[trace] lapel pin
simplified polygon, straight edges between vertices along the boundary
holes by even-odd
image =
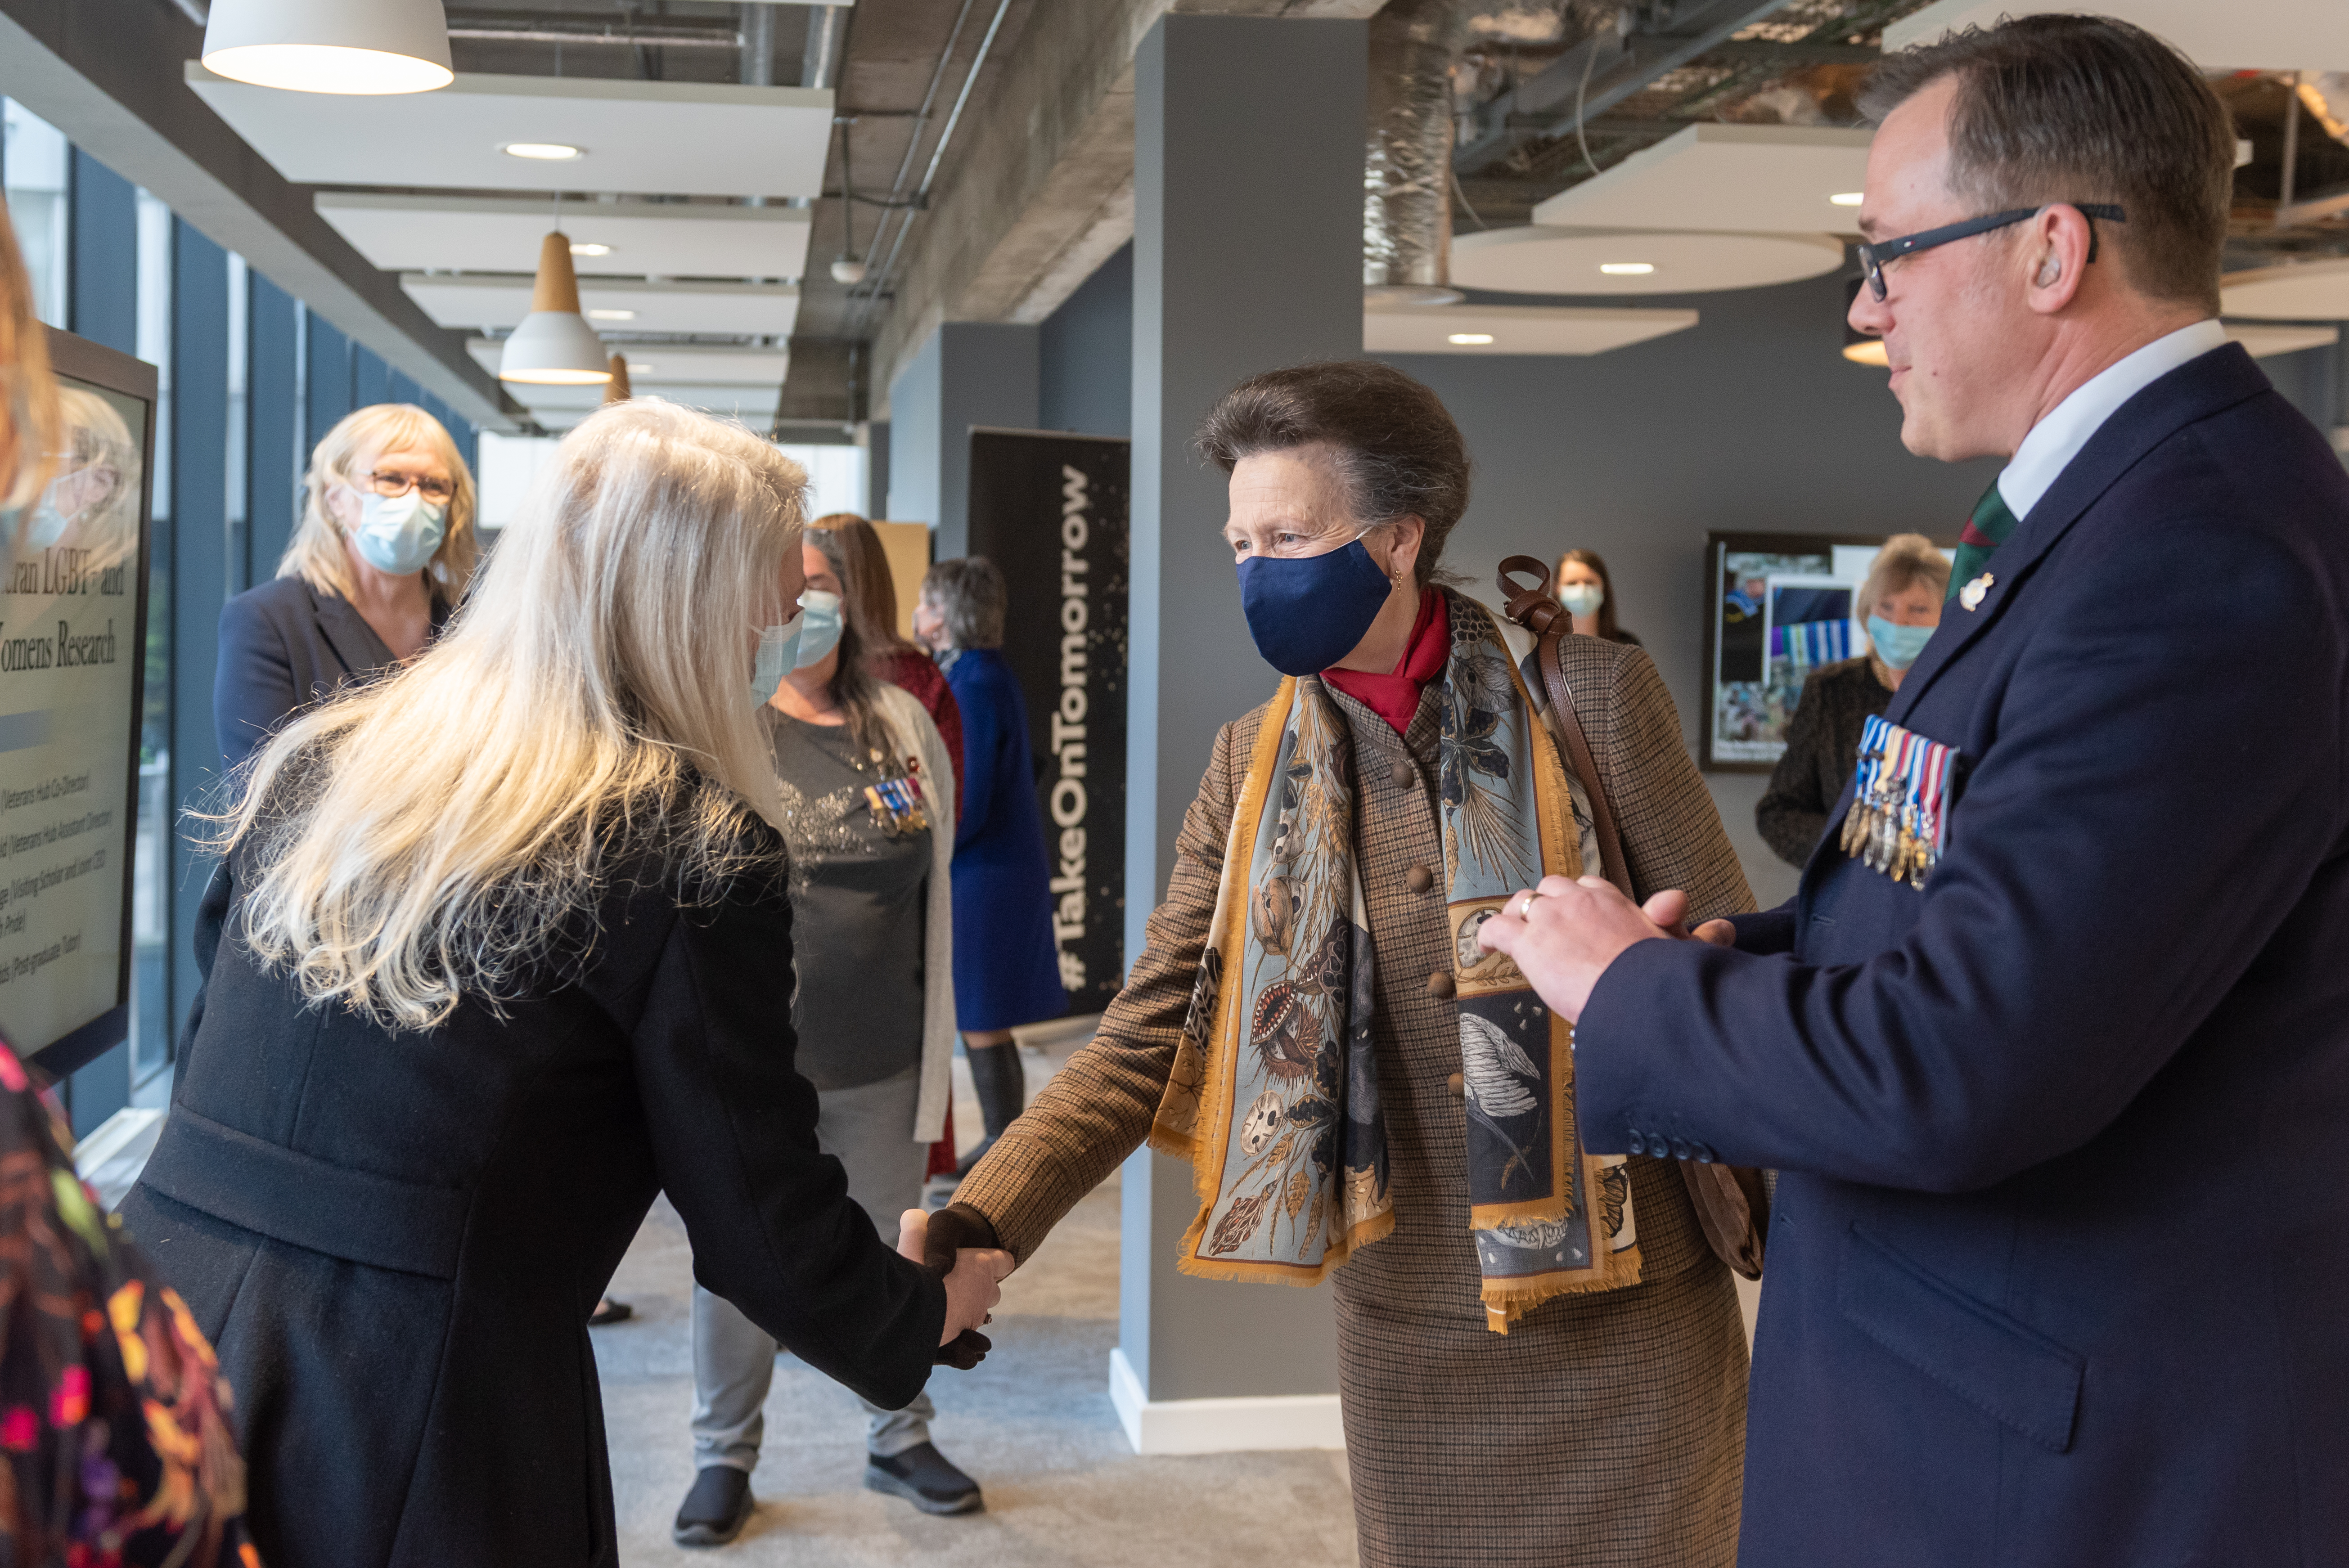
[[[1961,606],[1968,612],[1976,611],[1995,582],[1993,574],[1986,573],[1964,585],[1959,596]]]

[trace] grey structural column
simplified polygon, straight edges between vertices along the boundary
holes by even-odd
[[[1216,397],[1248,374],[1316,359],[1359,357],[1362,344],[1361,218],[1368,30],[1361,21],[1169,14],[1145,36],[1136,54],[1136,206],[1133,253],[1133,465],[1126,954],[1143,951],[1143,921],[1166,891],[1177,828],[1195,793],[1219,728],[1268,698],[1279,678],[1256,654],[1241,613],[1231,552],[1219,533],[1227,513],[1225,478],[1194,456],[1190,440]],[[1175,1253],[1197,1206],[1188,1169],[1143,1150],[1127,1162],[1123,1179],[1121,1347],[1149,1401],[1335,1393],[1336,1360],[1329,1292],[1201,1281],[1177,1273]]]

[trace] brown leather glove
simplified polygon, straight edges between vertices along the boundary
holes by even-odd
[[[955,1267],[957,1251],[964,1248],[997,1249],[1001,1246],[990,1220],[970,1205],[957,1202],[929,1215],[923,1266],[941,1279]],[[975,1330],[968,1330],[936,1350],[933,1362],[966,1371],[975,1367],[991,1347],[991,1339]]]

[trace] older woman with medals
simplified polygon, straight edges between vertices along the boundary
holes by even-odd
[[[1458,430],[1432,392],[1390,366],[1345,362],[1254,377],[1226,395],[1205,422],[1200,449],[1230,475],[1228,537],[1257,647],[1285,677],[1269,701],[1224,727],[1178,839],[1178,863],[1142,955],[1098,1031],[932,1220],[931,1246],[999,1244],[1024,1260],[1070,1207],[1143,1140],[1192,1163],[1200,1202],[1179,1266],[1207,1278],[1334,1285],[1349,1465],[1364,1564],[1729,1564],[1737,1530],[1747,1357],[1733,1291],[1671,1160],[1590,1154],[1576,1126],[1572,1031],[1475,933],[1519,888],[1600,866],[1592,800],[1611,801],[1633,882],[1688,890],[1692,917],[1751,909],[1751,899],[1654,665],[1636,647],[1570,635],[1561,657],[1597,778],[1575,778],[1487,610],[1442,584],[1441,549],[1468,500],[1468,458]]]

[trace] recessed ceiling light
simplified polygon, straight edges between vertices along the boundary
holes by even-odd
[[[534,160],[557,161],[573,160],[582,156],[583,150],[575,146],[565,144],[530,142],[514,142],[502,145],[501,150],[510,156]]]
[[[603,308],[587,310],[585,314],[590,320],[623,322],[635,320],[636,314],[634,310],[626,309]]]
[[[1456,346],[1482,346],[1493,344],[1495,340],[1494,335],[1479,333],[1456,333],[1448,335],[1447,342]]]
[[[1644,275],[1651,273],[1656,270],[1652,263],[1636,262],[1600,263],[1599,270],[1605,275]]]
[[[1862,204],[1865,193],[1854,191],[1832,194],[1827,198],[1832,204],[1841,207],[1857,207]]]
[[[626,367],[630,375],[636,376],[651,374],[657,367],[650,364],[630,361]]]
[[[613,249],[610,245],[597,242],[574,242],[569,245],[570,253],[574,256],[599,257],[610,254]]]

